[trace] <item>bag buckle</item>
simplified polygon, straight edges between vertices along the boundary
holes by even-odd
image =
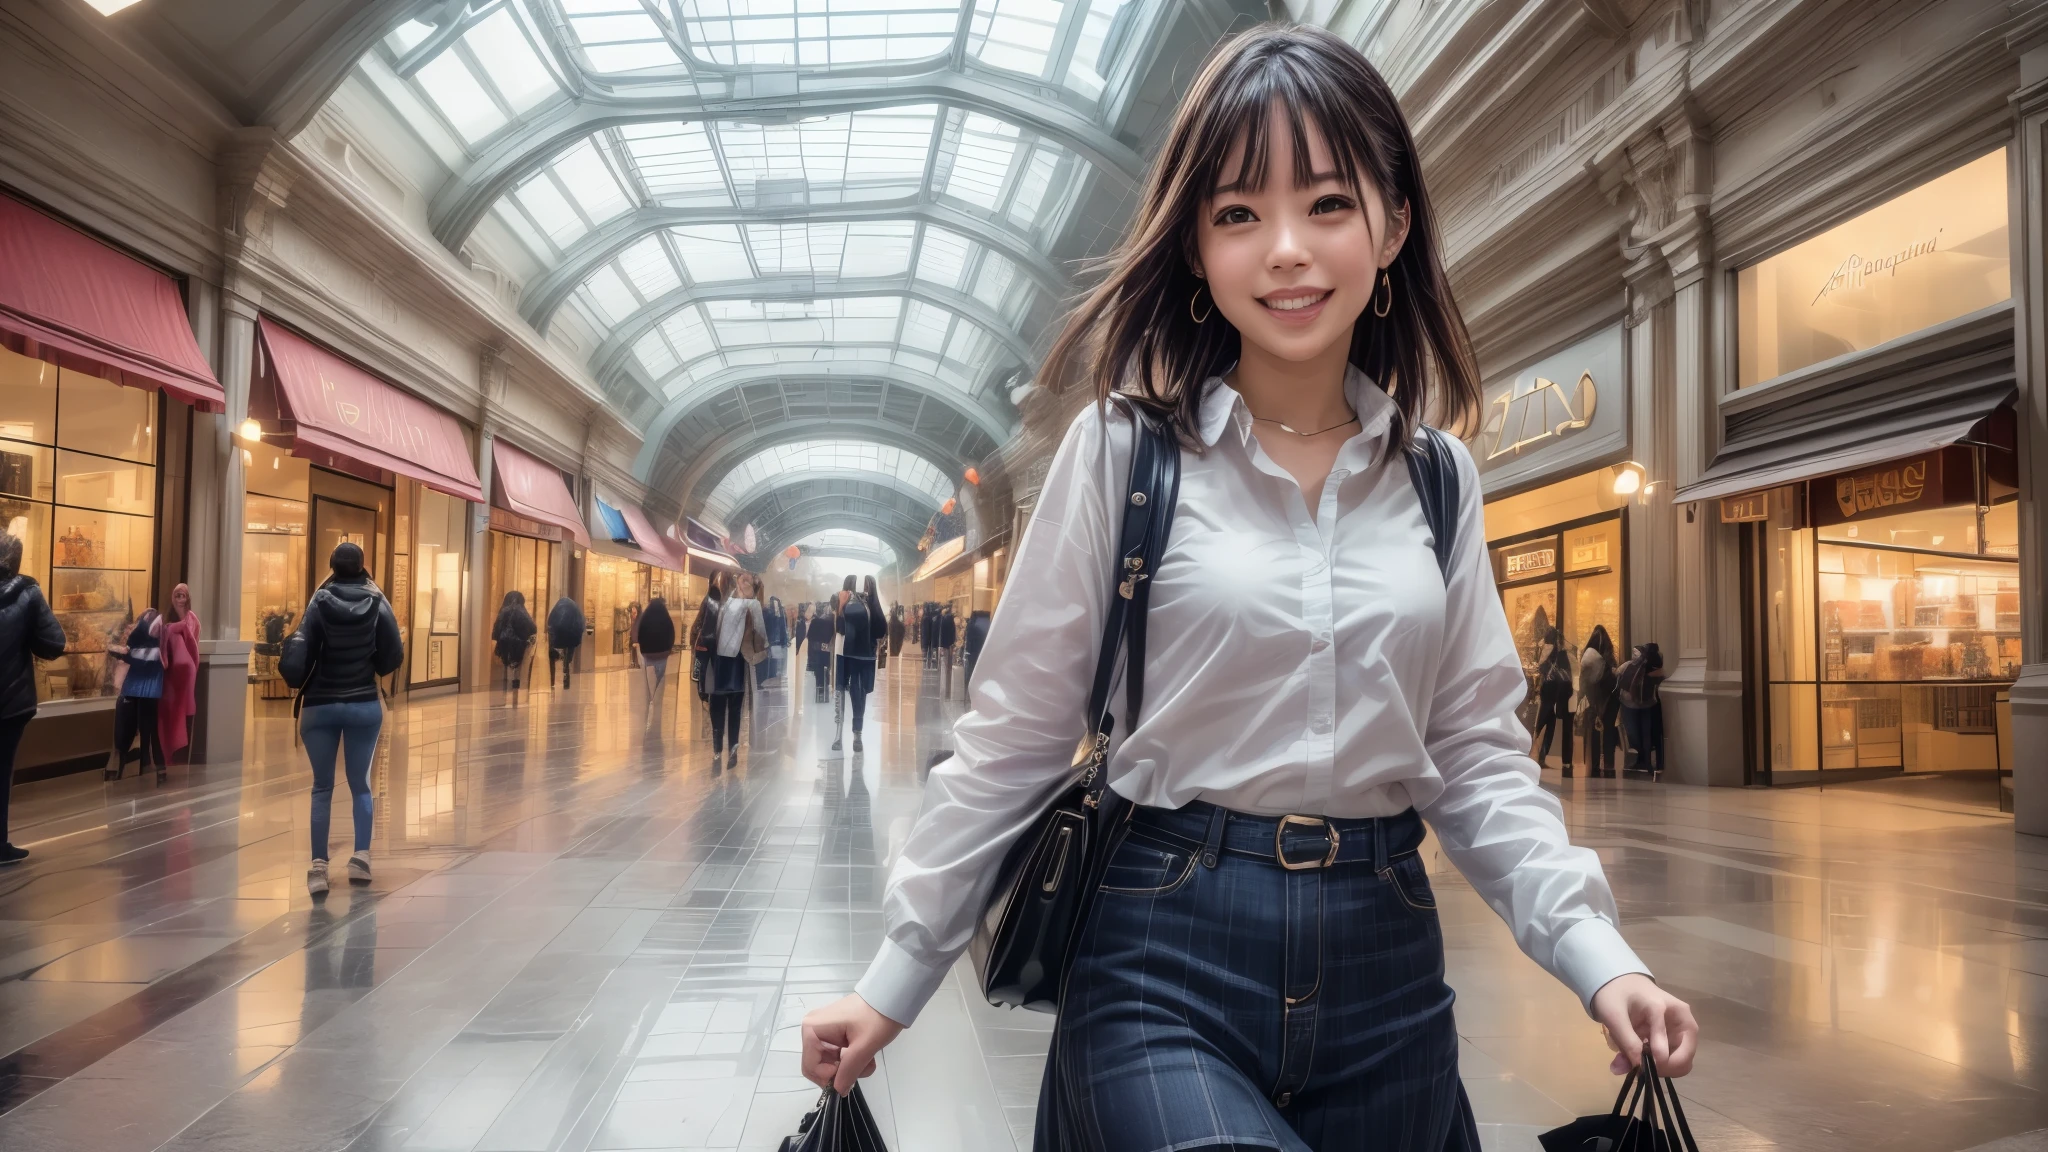
[[[1274,833],[1275,857],[1282,868],[1291,871],[1324,869],[1335,863],[1340,843],[1340,835],[1336,826],[1323,816],[1290,814],[1280,818]],[[1288,858],[1285,848],[1285,832],[1291,824],[1306,827],[1320,827],[1329,842],[1327,852],[1319,859],[1293,861]]]

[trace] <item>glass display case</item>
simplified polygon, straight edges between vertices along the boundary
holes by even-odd
[[[120,643],[137,615],[153,601],[156,494],[156,394],[67,370],[0,348],[0,526],[24,541],[23,571],[40,582],[67,639],[65,656],[36,666],[39,701],[112,696],[113,670],[106,657],[107,645]]]

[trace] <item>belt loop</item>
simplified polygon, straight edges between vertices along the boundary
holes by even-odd
[[[1212,805],[1209,826],[1204,840],[1202,861],[1204,868],[1213,869],[1217,867],[1222,843],[1229,813],[1227,809],[1219,805]]]
[[[1385,874],[1390,868],[1390,861],[1388,853],[1385,828],[1386,824],[1385,818],[1373,818],[1373,869],[1376,874]]]

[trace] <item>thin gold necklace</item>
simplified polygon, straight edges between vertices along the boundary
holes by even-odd
[[[1312,432],[1302,432],[1283,422],[1274,419],[1251,416],[1254,421],[1272,424],[1287,432],[1303,438],[1310,438],[1348,425],[1357,422],[1358,417],[1354,414],[1340,422]]]

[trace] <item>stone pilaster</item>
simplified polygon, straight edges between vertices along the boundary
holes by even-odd
[[[2022,670],[2011,691],[2013,799],[2016,831],[2048,836],[2048,617],[2040,590],[2044,563],[2048,563],[2048,314],[2048,176],[2048,44],[2027,49],[2021,56],[2022,87],[2013,99],[2015,137],[2011,154],[2010,216],[2014,255],[2012,278],[2014,299],[2019,453]]]

